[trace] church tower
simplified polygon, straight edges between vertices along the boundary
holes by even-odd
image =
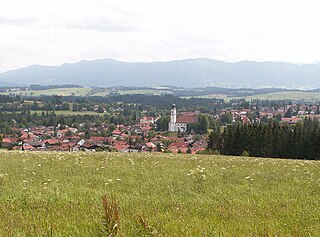
[[[173,125],[174,123],[175,125],[177,116],[176,111],[176,106],[177,105],[173,104],[171,110],[171,114],[170,121]]]
[[[171,110],[170,118],[169,127],[169,131],[177,131],[176,125],[177,115],[176,110],[176,106],[177,105],[173,104]]]

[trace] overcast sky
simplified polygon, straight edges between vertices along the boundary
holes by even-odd
[[[49,0],[11,0],[1,2],[0,15],[0,72],[33,64],[54,65],[59,65],[65,62],[72,62],[102,58],[111,58],[128,61],[163,61],[176,59],[205,57],[229,61],[251,60],[262,61],[279,61],[308,63],[320,60],[320,33],[319,29],[320,17],[319,11],[320,5],[319,0],[181,0]]]

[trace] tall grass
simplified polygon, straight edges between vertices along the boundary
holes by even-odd
[[[104,217],[104,223],[106,234],[107,236],[112,237],[116,236],[117,235],[120,223],[120,213],[119,208],[115,200],[110,200],[108,196],[108,194],[107,194],[103,197],[103,201]]]
[[[312,161],[213,156],[161,154],[144,153],[136,154],[108,153],[78,153],[14,152],[0,151],[0,236],[154,236],[308,236],[320,236],[320,162]]]

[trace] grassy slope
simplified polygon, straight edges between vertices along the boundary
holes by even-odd
[[[260,99],[279,100],[284,99],[295,100],[299,100],[303,99],[305,100],[320,99],[320,93],[316,92],[276,92],[274,93],[262,94],[250,96],[248,96],[245,98],[249,100],[254,99]]]
[[[142,90],[119,90],[118,93],[122,95],[131,94],[146,94],[159,95],[163,92],[171,93],[170,92],[169,90],[159,90],[153,89],[155,90],[149,89],[144,89],[146,90],[140,89]],[[92,95],[95,96],[105,96],[109,94],[109,91],[106,91],[102,92],[98,92]]]
[[[238,99],[243,98],[249,101],[253,99],[268,100],[281,100],[285,99],[292,100],[307,100],[320,99],[320,93],[316,92],[274,92],[276,93],[259,94],[250,96],[238,97],[228,97],[227,95],[221,94],[214,94],[203,96],[194,96],[197,98],[215,98],[224,99],[225,101],[229,101],[232,99]],[[190,97],[183,97],[186,98],[192,98]]]
[[[55,236],[105,236],[103,223],[102,196],[107,193],[116,200],[120,208],[121,221],[120,226],[120,236],[146,236],[151,232],[166,236],[239,236],[318,236],[320,232],[320,189],[319,185],[320,175],[320,163],[315,161],[303,161],[188,155],[156,154],[147,153],[135,154],[107,153],[26,153],[1,151],[0,156],[0,236],[47,236],[51,233]],[[138,215],[147,219],[150,227],[146,230],[139,224]],[[206,175],[206,181],[200,178],[202,174]],[[202,173],[198,170],[205,168]]]
[[[33,95],[31,96],[36,96],[45,95],[50,96],[54,95],[65,96],[71,96],[73,92],[76,96],[84,96],[92,89],[88,88],[58,88],[56,89],[41,90],[33,91],[22,91],[21,93],[24,95],[30,96],[31,93]],[[21,92],[2,92],[1,94],[7,95],[11,93],[11,94],[14,93],[18,94]]]

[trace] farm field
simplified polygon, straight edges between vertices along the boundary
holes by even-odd
[[[279,100],[283,99],[296,100],[319,100],[320,98],[320,93],[316,92],[301,92],[295,91],[297,92],[278,92],[265,94],[261,94],[244,97],[248,100],[254,99],[267,100]]]
[[[56,88],[58,89],[39,90],[32,91],[34,90],[27,91],[9,92],[4,92],[0,93],[1,94],[6,95],[11,94],[15,94],[19,95],[20,93],[25,96],[40,96],[44,95],[49,96],[55,95],[62,96],[69,96],[73,95],[78,96],[84,96],[89,92],[92,90],[89,88]]]
[[[170,93],[170,91],[166,90],[153,90],[149,89],[151,90],[145,89],[147,90],[121,90],[117,91],[122,95],[129,94],[145,94],[160,95],[162,93]]]
[[[233,96],[228,96],[224,94],[213,94],[201,96],[194,96],[192,97],[199,98],[212,98],[223,99],[228,102],[232,99],[239,99],[243,98],[249,101],[254,99],[265,100],[281,100],[285,99],[292,100],[320,100],[320,93],[316,92],[302,92],[297,91],[293,92],[278,92],[263,94],[259,94],[248,96],[239,97]],[[190,97],[182,97],[185,98],[192,98]]]
[[[214,98],[219,99],[223,99],[228,102],[229,100],[235,98],[233,97],[229,97],[225,94],[208,94],[210,95],[196,96],[185,96],[181,97],[184,98],[188,99],[193,97],[194,98],[207,98],[211,99]]]
[[[179,155],[155,153],[126,154],[120,153],[78,153],[20,152],[0,151],[0,236],[105,236],[108,229],[119,236],[297,236],[320,236],[320,163],[316,161],[288,160],[256,158],[195,155]],[[106,194],[110,202],[116,201],[116,205],[103,205],[102,198]],[[104,218],[104,210],[109,210],[109,219]],[[104,224],[107,219],[112,225]]]
[[[121,95],[127,95],[140,94],[157,95],[161,95],[161,93],[171,93],[171,91],[170,90],[162,89],[140,89],[142,90],[136,89],[138,90],[118,90],[117,92]],[[100,91],[93,94],[91,95],[94,96],[106,96],[108,95],[110,91],[108,90],[104,91]]]

